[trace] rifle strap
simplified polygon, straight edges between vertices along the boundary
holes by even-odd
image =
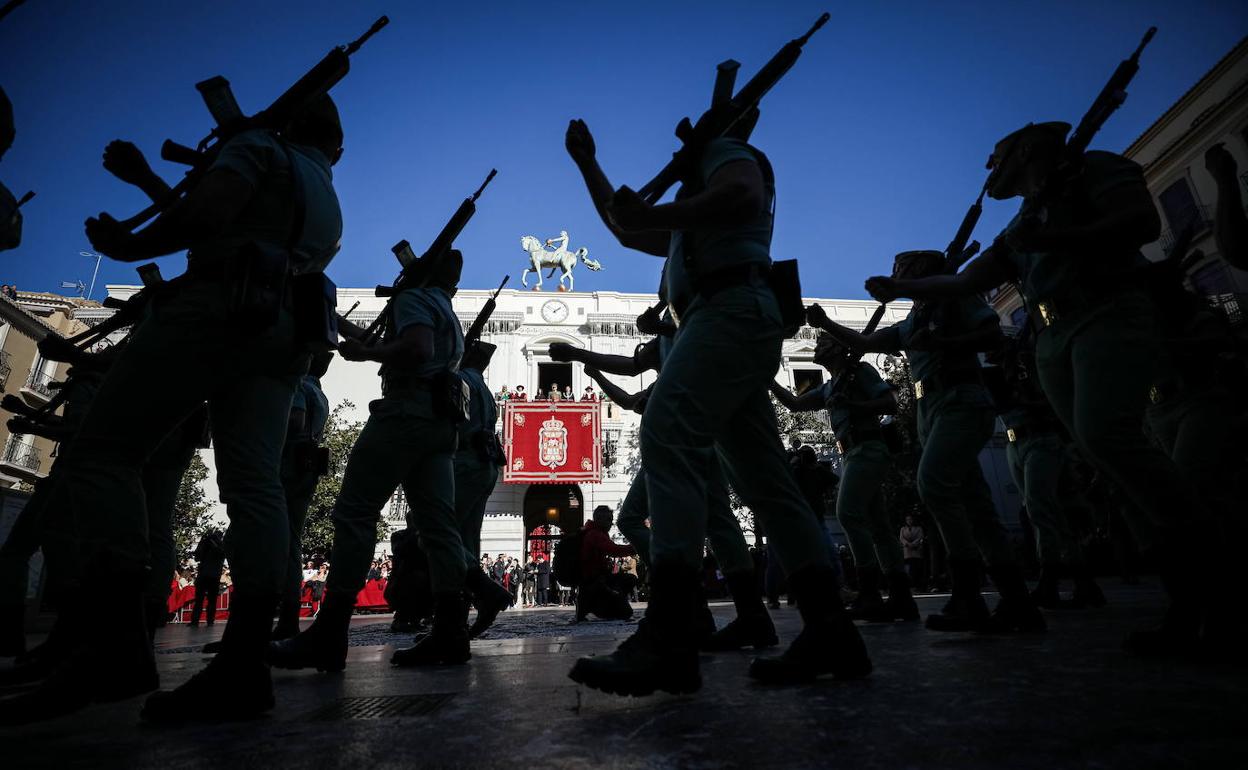
[[[292,190],[293,214],[286,247],[293,259],[304,232],[306,221],[306,195],[303,185],[303,179],[294,153],[287,142],[281,138],[277,139],[282,148],[288,163],[290,171]],[[294,265],[292,263],[291,268],[293,272]]]

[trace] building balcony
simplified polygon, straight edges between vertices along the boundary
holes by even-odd
[[[28,437],[16,435],[10,435],[6,443],[3,454],[0,458],[0,468],[21,478],[31,481],[45,477],[46,473],[40,471],[42,459],[40,450],[34,446],[32,440]]]
[[[41,366],[35,366],[31,370],[22,389],[23,395],[27,395],[38,401],[45,402],[49,401],[53,396],[51,385],[54,379],[53,375],[48,374],[43,371]]]
[[[0,350],[0,390],[5,387],[12,370],[11,365],[11,356],[9,352]]]

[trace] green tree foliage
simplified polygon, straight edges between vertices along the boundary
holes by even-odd
[[[350,420],[345,415],[356,407],[352,402],[344,399],[334,407],[327,421],[323,436],[323,443],[329,447],[329,472],[319,481],[306,517],[302,543],[304,555],[317,554],[328,556],[333,538],[333,523],[330,515],[334,504],[340,492],[349,454],[363,427],[363,422]],[[385,531],[383,523],[379,523],[379,535]]]
[[[883,489],[886,509],[898,530],[907,514],[922,516],[923,510],[917,493],[916,476],[921,449],[918,439],[916,402],[910,368],[907,360],[900,356],[887,356],[882,363],[884,378],[893,390],[898,402],[898,413],[893,417],[892,425],[900,447],[900,452],[894,446],[893,469],[886,479]]]
[[[208,475],[208,470],[198,451],[192,457],[192,461],[181,481],[173,512],[172,528],[177,562],[181,564],[188,560],[207,526],[211,523],[209,512],[212,507],[202,486]]]

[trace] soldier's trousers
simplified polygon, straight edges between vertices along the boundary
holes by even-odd
[[[487,502],[495,487],[498,477],[498,467],[491,462],[483,461],[473,449],[466,449],[454,453],[454,471],[455,517],[462,541],[465,563],[467,571],[480,570],[479,557],[481,533]]]
[[[1042,564],[1055,564],[1061,562],[1078,565],[1084,562],[1083,549],[1066,513],[1069,501],[1062,498],[1072,492],[1068,481],[1069,461],[1061,438],[1057,434],[1046,432],[1028,436],[1017,442],[1007,444],[1007,458],[1014,483],[1021,491],[1027,511],[1036,533],[1037,557]]]
[[[167,603],[177,562],[173,532],[173,516],[182,480],[192,461],[199,436],[190,436],[181,425],[156,450],[143,468],[142,480],[148,512],[151,560],[145,595],[150,604]]]
[[[1129,507],[1142,518],[1130,527],[1137,538],[1146,541],[1155,539],[1149,532],[1156,527],[1186,527],[1208,516],[1178,467],[1162,451],[1147,440],[1143,432],[1144,414],[1160,350],[1151,301],[1141,293],[1123,293],[1109,297],[1086,318],[1065,319],[1039,333],[1036,345],[1037,374],[1051,406],[1069,430],[1085,458],[1106,473],[1136,505]]]
[[[836,515],[845,531],[857,570],[879,569],[888,572],[902,569],[902,555],[898,531],[890,523],[883,497],[883,485],[892,465],[891,455],[886,445],[880,440],[870,440],[852,447],[842,459],[842,469],[836,504]]]
[[[282,602],[298,607],[301,603],[303,580],[302,536],[307,513],[320,478],[315,471],[302,463],[303,457],[299,448],[301,444],[306,447],[310,442],[306,439],[288,441],[283,451],[281,469],[281,482],[285,494],[289,537],[286,572],[283,583]]]
[[[779,438],[777,420],[766,389],[780,363],[782,330],[776,299],[768,287],[747,285],[722,290],[709,299],[698,296],[684,314],[673,348],[660,373],[642,419],[640,431],[651,519],[651,558],[654,563],[682,562],[693,570],[700,568],[708,518],[708,485],[714,474],[717,447],[740,497],[762,521],[788,573],[809,566],[830,567],[830,559],[826,540],[792,476]]]
[[[283,309],[276,324],[263,331],[241,329],[231,321],[221,282],[194,280],[181,286],[175,295],[159,302],[151,318],[140,324],[99,389],[74,442],[61,461],[75,519],[86,552],[83,568],[131,573],[146,569],[150,563],[149,514],[142,482],[142,466],[167,436],[206,400],[213,429],[218,486],[231,523],[224,543],[236,591],[262,596],[277,596],[285,576],[288,533],[285,499],[280,482],[280,459],[294,390],[309,361],[295,347],[292,315]]]
[[[707,512],[706,535],[721,570],[725,574],[753,571],[754,567],[743,532],[731,506],[726,482],[721,463],[716,459],[713,476],[707,485]],[[620,531],[637,552],[638,558],[650,566],[650,549],[651,533],[645,522],[649,517],[649,504],[646,481],[646,472],[644,464],[638,471],[621,506],[617,522]]]
[[[401,484],[409,507],[408,527],[419,532],[421,547],[428,557],[432,588],[437,593],[462,590],[466,572],[463,541],[454,515],[455,485],[453,461],[457,438],[455,429],[448,420],[434,417],[430,392],[414,390],[370,402],[370,416],[349,456],[341,491],[333,509],[334,538],[326,587],[333,594],[354,596],[364,587],[377,540],[377,527],[383,507]]]
[[[1237,451],[1236,442],[1241,439],[1235,417],[1244,408],[1224,387],[1213,385],[1181,394],[1175,398],[1148,407],[1146,414],[1149,430],[1157,443],[1210,503],[1217,505],[1219,515],[1240,518],[1235,512],[1238,498],[1236,486],[1244,472],[1240,462],[1241,452]]]
[[[917,487],[921,499],[936,521],[950,559],[975,560],[981,557],[991,567],[1015,563],[1015,558],[996,510],[978,458],[980,452],[992,435],[995,423],[995,413],[986,391],[979,384],[964,384],[929,394],[917,402],[917,427],[922,453],[917,472]]]
[[[30,559],[39,550],[41,543],[42,518],[48,506],[54,502],[56,480],[54,476],[39,481],[16,520],[5,541],[0,547],[0,605],[18,605],[25,602],[29,586]]]

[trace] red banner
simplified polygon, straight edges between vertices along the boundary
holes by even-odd
[[[504,413],[504,449],[508,460],[502,479],[507,483],[599,483],[602,477],[601,406],[598,402],[511,402],[507,403]]]

